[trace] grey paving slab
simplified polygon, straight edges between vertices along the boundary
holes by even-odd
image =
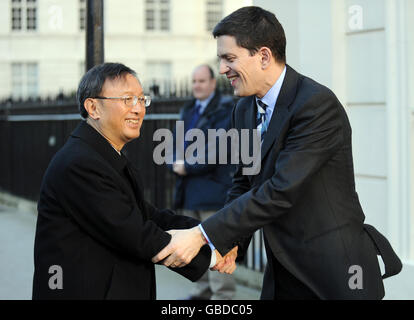
[[[33,248],[36,217],[33,213],[20,211],[16,209],[0,206],[0,300],[24,300],[31,299],[32,287],[33,265]]]

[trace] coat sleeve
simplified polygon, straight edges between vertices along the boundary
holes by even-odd
[[[146,208],[150,219],[156,223],[161,229],[166,231],[173,229],[186,229],[191,228],[198,225],[200,221],[191,217],[180,215],[175,214],[172,210],[166,209],[160,210],[155,207],[149,203],[145,201]]]
[[[203,228],[214,245],[222,255],[226,254],[231,248],[234,243],[266,225],[270,224],[289,211],[293,207],[307,183],[312,177],[339,149],[342,145],[343,135],[341,107],[335,96],[327,91],[314,96],[297,109],[291,120],[290,130],[287,134],[284,147],[280,152],[277,158],[273,176],[260,185],[251,189],[232,201],[215,215],[202,223]]]

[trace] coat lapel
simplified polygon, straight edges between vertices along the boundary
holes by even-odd
[[[255,100],[254,96],[252,96],[250,102],[246,102],[251,104],[250,105],[250,106],[246,108],[246,113],[245,111],[244,118],[245,116],[244,122],[249,130],[249,154],[251,157],[254,153],[253,148],[253,129],[256,129],[256,119],[257,109]]]
[[[286,75],[284,80],[270,121],[268,130],[262,144],[261,153],[261,159],[262,161],[270,149],[270,148],[277,139],[280,133],[283,123],[286,121],[288,113],[288,108],[293,101],[296,95],[298,81],[299,79],[299,74],[293,69],[290,66],[286,65]]]
[[[105,160],[115,171],[118,175],[119,179],[118,180],[124,187],[127,191],[132,201],[136,202],[142,211],[143,215],[147,217],[146,209],[140,204],[143,200],[143,189],[141,184],[137,183],[136,176],[131,163],[123,153],[120,157],[107,140],[93,128],[84,121],[81,121],[77,128],[72,132],[71,136],[82,139],[91,147],[101,155]],[[130,184],[126,179],[124,178],[130,179]]]

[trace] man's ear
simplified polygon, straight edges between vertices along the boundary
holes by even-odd
[[[263,47],[259,49],[259,53],[261,57],[261,62],[262,68],[263,70],[267,68],[270,64],[273,58],[273,55],[271,50],[267,47]]]
[[[100,118],[100,114],[96,99],[88,98],[87,98],[84,103],[85,110],[88,112],[90,118],[94,119],[92,120],[97,120]]]

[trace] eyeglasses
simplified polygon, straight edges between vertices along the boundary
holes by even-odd
[[[133,108],[138,102],[139,101],[141,105],[144,105],[145,107],[149,107],[151,103],[151,96],[145,96],[147,95],[139,97],[137,96],[113,97],[107,97],[97,96],[92,99],[119,99],[124,100],[125,105],[130,108]]]

